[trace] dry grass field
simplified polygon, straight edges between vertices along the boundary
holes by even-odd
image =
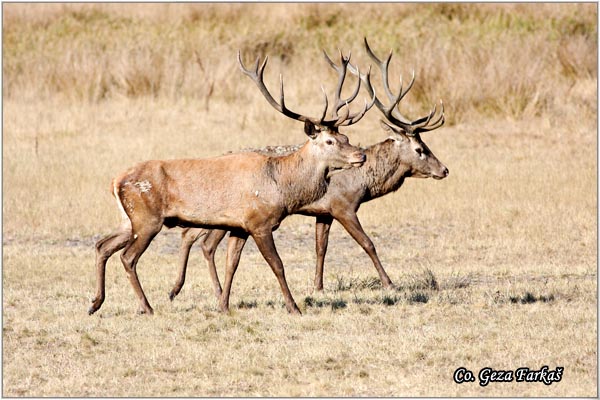
[[[501,396],[597,396],[597,4],[169,4],[4,4],[3,9],[3,320],[2,395],[7,396]],[[248,62],[258,56],[270,55],[265,81],[273,88],[284,74],[288,107],[315,114],[321,105],[320,83],[331,89],[336,77],[323,60],[320,51],[352,50],[352,59],[362,66],[369,63],[361,44],[364,35],[379,54],[393,48],[392,77],[416,72],[416,84],[402,106],[412,118],[424,113],[441,97],[446,107],[447,125],[422,137],[451,173],[442,181],[408,179],[398,192],[364,205],[358,214],[397,290],[381,290],[371,260],[338,224],[333,224],[325,269],[325,292],[313,294],[314,259],[314,219],[294,215],[274,234],[292,292],[304,316],[288,316],[277,281],[250,239],[233,283],[231,315],[218,314],[207,271],[198,249],[193,249],[186,286],[173,303],[167,295],[175,279],[180,230],[163,230],[140,260],[138,274],[156,314],[152,317],[135,315],[138,303],[117,255],[108,261],[107,299],[97,315],[86,315],[95,287],[94,242],[117,226],[119,216],[109,189],[111,178],[141,160],[212,156],[240,148],[303,142],[302,125],[277,114],[236,66],[237,48]],[[548,385],[538,382],[454,383],[456,368],[510,370],[564,367],[562,380]],[[359,124],[345,130],[353,144],[370,145],[385,138],[374,109]],[[225,256],[222,247],[216,257],[222,275]]]

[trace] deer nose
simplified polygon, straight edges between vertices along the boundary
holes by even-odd
[[[366,160],[366,155],[365,153],[361,151],[358,151],[352,154],[352,160],[350,163],[354,166],[360,166],[364,164]]]
[[[442,172],[445,178],[446,177],[449,175],[449,171],[447,167],[444,167],[443,171]]]

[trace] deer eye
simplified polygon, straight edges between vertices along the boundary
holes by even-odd
[[[327,139],[326,142],[327,145],[331,145],[333,144],[333,140],[329,139]]]
[[[424,159],[425,158],[425,154],[422,148],[416,148],[415,150],[420,159]]]

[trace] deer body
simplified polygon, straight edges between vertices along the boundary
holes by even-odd
[[[328,165],[310,152],[310,146],[306,145],[297,152],[284,157],[269,157],[254,153],[239,155],[228,155],[216,158],[160,161],[148,161],[140,164],[116,179],[120,201],[125,205],[131,204],[129,211],[135,216],[136,211],[133,205],[138,199],[143,199],[144,212],[150,211],[162,216],[167,226],[214,226],[225,225],[250,231],[258,225],[270,224],[274,226],[286,215],[295,212],[301,204],[314,201],[324,194],[327,186],[325,179],[329,169]],[[235,187],[235,192],[222,187],[222,182],[227,182],[227,186]]]
[[[282,288],[288,309],[292,313],[299,312],[285,281],[283,266],[274,246],[272,233],[284,218],[306,203],[312,202],[325,193],[328,173],[333,169],[346,168],[362,164],[365,156],[359,149],[349,144],[346,137],[336,132],[322,131],[296,152],[283,157],[270,157],[254,153],[243,153],[207,159],[144,161],[113,180],[114,190],[120,208],[124,214],[120,230],[97,242],[97,262],[98,284],[97,293],[89,312],[93,313],[99,309],[105,298],[104,280],[106,261],[115,251],[124,248],[121,259],[140,302],[140,312],[153,313],[141,287],[135,270],[137,261],[163,225],[188,227],[225,228],[232,231],[231,244],[233,249],[227,263],[228,277],[226,284],[230,287],[243,245],[248,235],[252,235],[261,252],[274,271]],[[229,290],[223,293],[220,306],[223,311],[228,310]]]
[[[249,235],[253,237],[261,253],[275,274],[282,290],[288,312],[300,313],[287,285],[282,262],[275,247],[272,234],[284,218],[306,204],[313,202],[325,193],[328,175],[336,170],[360,166],[365,162],[365,154],[359,149],[349,144],[348,138],[338,132],[338,127],[358,122],[372,105],[366,104],[361,112],[351,114],[347,106],[358,94],[360,80],[352,97],[342,101],[340,95],[349,59],[341,55],[342,66],[338,68],[338,85],[331,119],[325,120],[328,104],[326,95],[323,115],[317,120],[293,112],[285,107],[282,80],[280,102],[273,99],[263,82],[263,73],[267,60],[259,68],[257,60],[254,72],[245,68],[238,52],[238,60],[243,72],[255,82],[269,103],[280,112],[289,117],[304,122],[304,132],[310,138],[301,148],[287,155],[279,157],[246,152],[212,158],[157,161],[146,161],[135,166],[113,180],[113,191],[122,215],[122,223],[116,231],[96,243],[97,292],[88,313],[92,314],[100,308],[105,298],[105,271],[108,258],[122,248],[121,260],[140,303],[140,313],[153,313],[139,281],[136,270],[137,261],[163,226],[171,227],[220,228],[230,230],[227,254],[225,286],[220,296],[220,311],[228,311],[231,285],[245,243]],[[345,106],[345,113],[340,116],[336,113]]]

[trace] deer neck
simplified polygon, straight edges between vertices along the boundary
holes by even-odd
[[[326,177],[328,172],[328,168],[326,164],[311,154],[308,143],[298,150],[288,155],[277,157],[271,157],[267,163],[268,175],[276,184],[280,191],[287,213],[292,214],[303,206],[311,203],[323,197],[327,189],[328,183]]]
[[[410,167],[403,162],[399,153],[395,148],[395,140],[391,138],[376,144],[366,149],[367,161],[360,170],[362,171],[363,183],[367,188],[369,198],[376,198],[397,190],[401,187],[405,178],[410,175]]]

